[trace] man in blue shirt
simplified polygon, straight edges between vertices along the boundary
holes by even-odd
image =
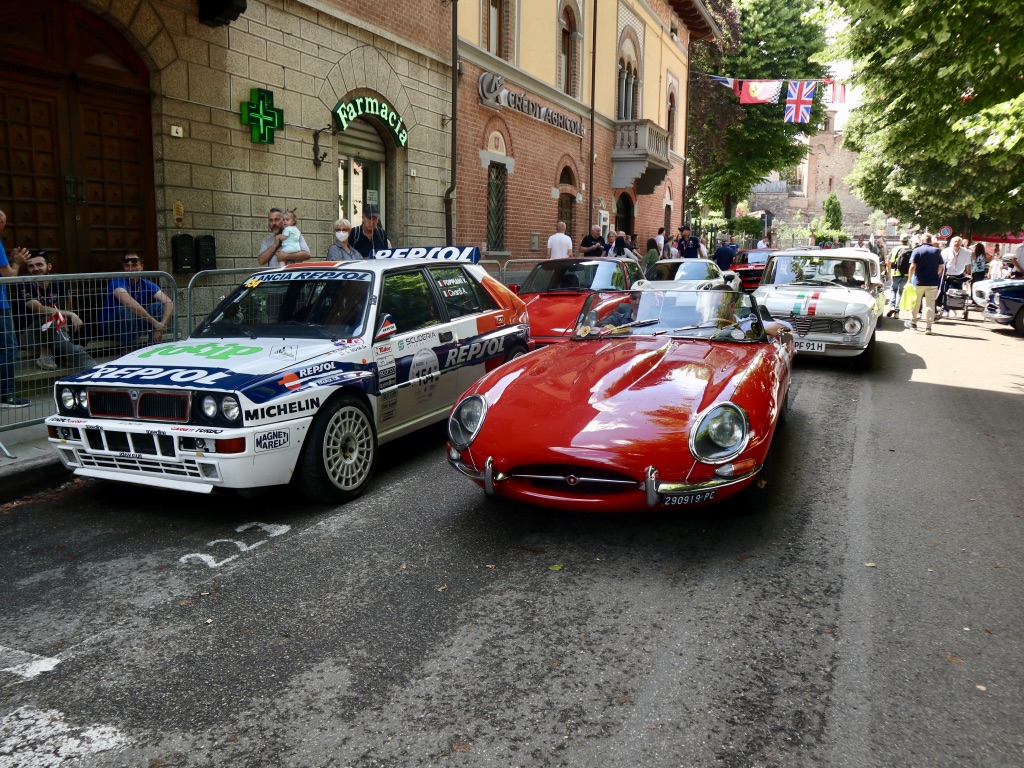
[[[15,396],[14,368],[18,353],[18,347],[12,313],[6,286],[0,284],[0,407],[11,408],[22,408],[29,405],[29,400]],[[25,262],[28,251],[23,248],[16,248],[12,250],[10,262],[1,241],[0,244],[0,277],[17,277],[20,266]],[[7,220],[6,214],[0,209],[0,233],[4,230]]]
[[[677,244],[678,253],[680,258],[700,258],[700,243],[697,237],[691,235],[690,226],[684,225],[679,228],[680,235]]]
[[[133,346],[138,336],[149,331],[152,342],[159,342],[170,324],[174,309],[173,301],[154,282],[129,275],[144,270],[142,260],[138,253],[127,253],[123,259],[123,268],[128,275],[111,280],[104,301],[101,323],[103,333],[115,337],[122,348],[129,348]]]
[[[932,245],[932,234],[926,232],[921,236],[922,244],[913,250],[910,261],[909,278],[917,293],[915,307],[910,321],[905,322],[907,326],[916,330],[921,308],[924,302],[924,315],[926,323],[926,334],[931,336],[936,307],[936,298],[944,264],[941,250]]]
[[[719,246],[715,251],[713,257],[721,270],[727,270],[731,267],[734,256],[734,252],[730,246],[724,242],[720,242]]]

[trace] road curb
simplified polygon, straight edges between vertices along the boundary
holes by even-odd
[[[57,455],[24,460],[4,467],[0,467],[0,503],[5,503],[16,499],[24,495],[58,485],[71,477],[71,473],[61,462]]]

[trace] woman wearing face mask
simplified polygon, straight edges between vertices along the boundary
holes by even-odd
[[[339,219],[334,225],[335,242],[330,245],[326,257],[328,261],[355,260],[359,260],[362,258],[358,251],[352,248],[349,241],[351,229],[351,226],[347,219]]]

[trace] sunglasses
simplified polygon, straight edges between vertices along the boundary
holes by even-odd
[[[123,259],[123,264],[136,264],[140,263],[140,259],[138,258],[127,258]]]

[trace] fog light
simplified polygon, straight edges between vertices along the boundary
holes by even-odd
[[[461,461],[461,456],[460,452],[453,447],[449,447],[449,453],[448,453],[450,460],[455,461]]]

